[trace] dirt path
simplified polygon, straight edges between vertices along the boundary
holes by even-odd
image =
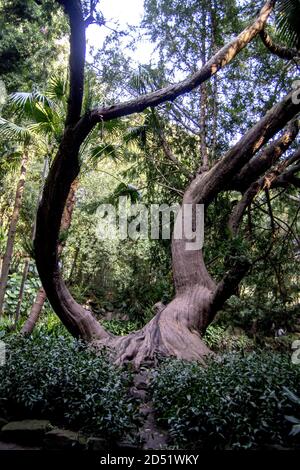
[[[148,450],[152,449],[157,450],[166,448],[168,441],[168,436],[167,432],[158,426],[155,417],[155,413],[152,402],[151,402],[148,391],[150,383],[150,374],[148,370],[142,370],[134,377],[134,385],[132,389],[132,392],[134,396],[141,399],[142,403],[140,407],[140,413],[144,422],[139,430],[139,437],[141,442],[143,442],[143,449]]]

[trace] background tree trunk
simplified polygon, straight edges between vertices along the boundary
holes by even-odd
[[[25,290],[25,287],[29,271],[30,263],[30,258],[27,258],[25,262],[23,272],[21,284],[18,298],[18,302],[15,314],[15,328],[20,316],[21,308]],[[48,170],[49,160],[47,156],[44,161],[43,169],[41,175],[41,183],[38,198],[37,208],[41,200],[42,194],[43,189],[47,174]],[[36,216],[35,214],[34,222],[32,228],[31,239],[32,243],[34,240],[36,229]]]
[[[6,251],[3,258],[1,274],[0,283],[0,316],[3,312],[3,306],[4,300],[8,279],[9,272],[13,251],[16,232],[23,195],[26,177],[27,167],[29,156],[28,151],[29,150],[25,149],[22,160],[21,165],[21,169],[20,176],[17,187],[16,192],[15,200],[12,217],[10,223],[7,239]]]
[[[31,334],[39,318],[43,308],[45,302],[47,297],[44,289],[41,287],[38,292],[35,300],[33,304],[28,318],[22,328],[21,331],[22,334]],[[76,202],[76,193],[79,183],[77,179],[72,183],[70,190],[67,200],[62,219],[61,226],[61,231],[65,231],[69,229],[71,225],[72,217]],[[65,242],[61,242],[58,246],[58,255],[60,256],[63,250]]]
[[[43,287],[41,287],[38,292],[36,296],[35,300],[33,304],[29,315],[26,321],[21,330],[21,334],[27,335],[31,334],[40,316],[43,307],[47,297]]]

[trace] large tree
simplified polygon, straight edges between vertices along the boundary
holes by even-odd
[[[155,107],[190,92],[209,80],[228,64],[259,34],[271,52],[289,59],[297,55],[297,50],[284,48],[275,44],[265,31],[265,25],[276,4],[274,0],[267,1],[253,22],[235,38],[218,51],[194,74],[181,82],[141,96],[136,99],[104,108],[95,108],[81,115],[84,86],[85,48],[85,28],[92,20],[95,1],[91,2],[92,10],[86,20],[83,14],[83,6],[79,0],[57,0],[64,8],[70,23],[70,86],[68,108],[64,134],[47,180],[37,217],[36,237],[34,242],[36,262],[43,286],[54,310],[71,333],[100,347],[110,347],[117,362],[132,361],[137,366],[143,361],[154,358],[156,354],[171,355],[182,358],[201,360],[209,351],[201,339],[204,332],[226,300],[233,294],[250,267],[250,262],[243,257],[233,256],[231,266],[220,282],[216,282],[209,274],[203,258],[202,250],[186,251],[186,239],[172,241],[173,271],[176,295],[168,305],[160,305],[155,317],[141,330],[124,337],[116,337],[106,331],[96,320],[90,312],[81,306],[73,299],[64,282],[60,271],[58,255],[59,234],[63,210],[72,184],[79,174],[80,168],[79,150],[83,142],[97,124],[141,112],[149,107]],[[241,138],[224,156],[211,166],[199,165],[199,171],[191,177],[181,203],[195,205],[200,203],[208,206],[220,193],[230,190],[240,191],[242,196],[230,219],[232,237],[236,236],[243,213],[259,189],[267,185],[269,189],[283,185],[293,184],[299,188],[299,180],[296,175],[299,168],[299,150],[282,161],[281,157],[296,138],[298,131],[297,115],[300,111],[299,88],[292,91],[273,107],[251,128]]]

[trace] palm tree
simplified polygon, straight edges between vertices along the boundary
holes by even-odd
[[[291,48],[296,48],[299,52],[300,48],[300,29],[299,25],[300,13],[300,0],[278,0],[275,10],[276,18],[276,25],[278,34],[281,39]]]
[[[299,26],[300,10],[300,0],[277,0],[275,7],[275,41],[270,35],[264,27],[260,33],[260,36],[263,42],[270,52],[284,59],[291,60],[299,60],[300,54],[300,30]]]
[[[17,226],[22,202],[28,164],[29,158],[29,148],[32,137],[29,130],[25,127],[22,127],[0,118],[0,138],[13,139],[19,143],[22,147],[22,155],[20,167],[20,174],[16,189],[14,205],[9,227],[5,252],[3,257],[0,280],[0,316],[2,313],[5,293],[7,285],[9,270],[12,258],[14,244]]]
[[[61,78],[52,78],[50,82],[48,95],[44,95],[36,91],[30,93],[18,92],[9,96],[8,102],[15,114],[25,125],[19,125],[0,117],[0,139],[16,142],[23,146],[20,176],[17,186],[13,212],[8,232],[6,248],[2,264],[0,283],[0,315],[3,311],[3,307],[9,272],[13,251],[16,232],[22,201],[29,158],[29,151],[31,146],[35,146],[37,153],[43,152],[47,155],[52,154],[53,140],[58,142],[61,137],[62,131],[62,120],[61,115],[64,109],[64,105],[62,101],[58,104],[51,99],[60,96],[64,86]],[[19,316],[24,290],[29,268],[29,257],[25,262],[21,284],[16,315],[16,322]],[[32,241],[35,233],[35,221],[32,230]],[[46,179],[46,173],[43,171],[42,181]],[[42,186],[41,188],[38,203],[41,197]]]

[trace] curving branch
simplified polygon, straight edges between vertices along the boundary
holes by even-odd
[[[222,159],[215,164],[213,168],[206,173],[197,177],[191,184],[190,189],[190,196],[192,200],[199,203],[208,204],[221,191],[230,186],[235,176],[269,140],[300,112],[300,102],[296,103],[294,99],[294,92],[291,92],[280,102],[271,108],[266,115],[243,136],[237,144],[232,147]],[[199,190],[201,195],[199,196]]]
[[[208,325],[213,320],[217,312],[222,308],[224,304],[232,295],[236,293],[236,289],[251,267],[251,263],[245,258],[240,258],[235,260],[234,264],[230,270],[224,275],[223,279],[219,282],[215,291],[212,298],[210,306],[208,320]]]
[[[78,175],[80,167],[79,158],[79,148],[92,128],[88,118],[80,119],[83,98],[84,82],[85,44],[85,27],[80,0],[57,0],[59,4],[63,6],[69,18],[71,31],[70,44],[70,88],[67,115],[64,134],[57,154],[52,165],[44,187],[43,196],[37,214],[36,232],[34,245],[36,264],[43,287],[54,310],[67,328],[75,336],[90,341],[95,337],[105,339],[112,336],[104,330],[91,313],[85,309],[73,299],[64,282],[60,270],[58,253],[59,235],[62,216],[71,185]],[[79,129],[75,130],[77,122],[81,123]]]
[[[246,210],[251,204],[253,200],[256,196],[260,190],[262,186],[262,181],[256,181],[250,185],[250,186],[243,195],[242,199],[238,203],[235,207],[230,217],[228,225],[232,236],[236,236],[242,220],[244,214]]]
[[[233,236],[236,236],[245,211],[249,207],[260,190],[264,189],[268,192],[270,188],[274,188],[291,183],[296,172],[300,171],[300,163],[290,166],[295,162],[300,161],[300,149],[299,147],[293,155],[281,163],[275,168],[270,171],[256,181],[251,184],[244,193],[243,196],[239,202],[235,207],[229,219],[229,228]],[[270,200],[267,195],[269,210],[270,213]]]
[[[155,107],[167,101],[173,101],[179,96],[191,91],[209,79],[233,60],[241,50],[245,48],[262,30],[275,5],[275,0],[268,0],[261,10],[256,20],[235,38],[214,55],[201,69],[190,77],[176,84],[168,86],[160,90],[143,95],[136,99],[123,103],[104,108],[94,109],[91,113],[91,120],[95,123],[103,121],[108,121],[120,117],[127,116],[134,113],[141,112],[148,107]]]
[[[265,149],[249,161],[232,180],[229,185],[229,189],[233,190],[237,190],[242,192],[246,191],[250,184],[255,181],[266,171],[279,160],[280,157],[282,156],[295,140],[299,132],[299,123],[298,119],[293,119],[288,125],[281,136],[272,143]]]
[[[275,43],[264,27],[260,32],[259,34],[262,41],[266,48],[273,54],[283,59],[287,60],[291,60],[300,58],[300,51],[294,48],[289,48]]]
[[[253,126],[227,154],[207,172],[198,176],[194,179],[185,193],[183,200],[183,204],[203,204],[207,205],[222,191],[226,188],[234,176],[262,147],[300,111],[300,103],[296,104],[293,98],[294,94],[290,93],[279,103],[274,106],[257,124]],[[207,271],[202,258],[202,253],[198,253],[197,257],[193,252],[183,251],[182,246],[182,240],[172,242],[172,255],[180,269],[180,286],[180,293],[176,284],[176,270],[173,262],[173,268],[176,290],[181,294],[182,281],[184,281],[183,289],[188,285],[200,284],[206,287],[212,294],[207,311],[207,320],[201,325],[202,333],[227,299],[234,293],[241,280],[245,275],[250,267],[250,263],[245,259],[236,259],[232,267],[225,275],[221,281],[215,286]],[[182,266],[194,266],[196,262],[196,267],[190,273],[190,269],[184,277]],[[256,195],[256,187],[255,189],[250,199]],[[242,209],[242,215],[245,207],[247,203]]]
[[[84,88],[84,72],[86,48],[85,25],[80,0],[57,0],[59,4],[63,6],[65,11],[69,18],[70,28],[70,55],[69,59],[70,81],[70,86],[68,102],[68,106],[66,122],[66,126],[75,124],[79,119],[81,114]]]
[[[289,185],[293,185],[299,189],[299,183],[300,179],[294,175],[300,171],[300,146],[294,153],[288,158],[279,165],[272,173],[277,177],[270,179],[269,186],[271,188],[286,187]]]
[[[268,149],[259,156],[252,160],[244,168],[244,173],[238,174],[243,176],[242,181],[244,185],[248,181],[248,186],[239,202],[234,208],[228,223],[229,228],[233,237],[237,236],[240,225],[247,208],[249,207],[259,192],[264,188],[267,192],[270,188],[282,185],[281,178],[285,181],[289,180],[289,184],[298,184],[292,181],[294,174],[288,175],[285,169],[300,158],[300,148],[292,156],[262,177],[255,181],[256,176],[266,169],[266,165],[272,166],[274,159],[277,161],[287,149],[295,138],[298,132],[298,124],[294,119],[290,123],[282,137],[269,146]],[[215,313],[233,293],[251,266],[250,262],[243,258],[240,260],[236,260],[232,267],[225,275],[220,283],[218,284],[212,299],[210,315],[215,315]],[[261,158],[261,166],[260,163],[259,158]]]
[[[298,147],[295,151],[288,159],[286,162],[286,165],[289,166],[293,164],[294,163],[298,163],[296,162],[300,161],[300,147]]]

